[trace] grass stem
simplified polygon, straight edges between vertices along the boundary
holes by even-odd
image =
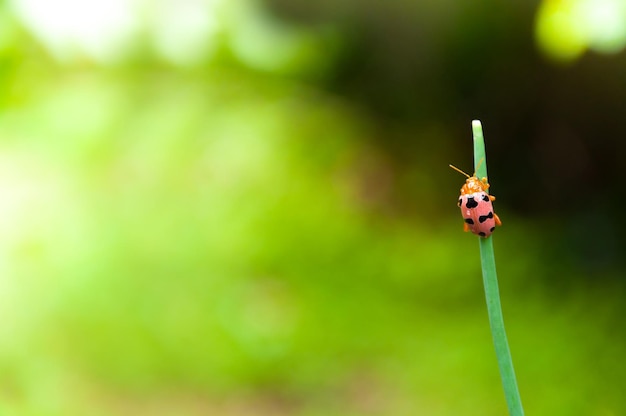
[[[499,293],[493,246],[493,236],[486,238],[479,238],[480,252],[483,279],[488,313],[493,340],[507,404],[510,416],[523,416],[524,414],[516,379],[511,355],[506,335]],[[472,125],[474,149],[474,167],[478,178],[487,177],[487,165],[482,127],[480,120],[473,120]]]

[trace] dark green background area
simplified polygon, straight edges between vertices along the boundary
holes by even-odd
[[[624,294],[624,184],[626,57],[589,54],[571,65],[556,65],[538,52],[533,36],[534,5],[482,2],[474,7],[394,2],[312,2],[274,0],[258,6],[265,25],[276,32],[258,46],[265,68],[240,57],[233,41],[247,27],[234,24],[219,38],[213,54],[190,66],[173,65],[140,40],[126,59],[105,65],[89,59],[60,62],[13,15],[9,7],[1,5],[6,37],[0,47],[0,412],[15,415],[338,415],[428,415],[501,416],[506,411],[484,303],[476,237],[464,233],[456,202],[464,178],[446,165],[472,170],[471,119],[480,119],[484,127],[494,205],[504,224],[493,234],[505,320],[524,407],[528,415],[617,415],[626,413]],[[287,39],[295,45],[285,60],[273,55]]]

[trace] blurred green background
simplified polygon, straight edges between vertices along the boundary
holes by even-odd
[[[494,239],[507,331],[527,415],[626,415],[625,238],[624,194],[626,143],[626,1],[546,0],[539,2],[476,2],[248,0],[111,0],[103,3],[74,0],[14,0],[0,3],[0,411],[3,415],[299,415],[455,415],[498,416],[507,414],[484,304],[476,237],[464,233],[456,201],[463,177],[446,167],[450,163],[471,172],[471,119],[483,120],[491,184],[503,225]]]

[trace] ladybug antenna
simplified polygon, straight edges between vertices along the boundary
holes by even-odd
[[[456,167],[450,164],[449,167],[450,167],[458,172],[462,174],[468,178],[470,178],[470,175],[469,175]]]

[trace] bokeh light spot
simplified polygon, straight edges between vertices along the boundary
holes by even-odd
[[[535,36],[540,47],[547,55],[556,60],[566,62],[572,61],[581,56],[587,48],[602,53],[615,53],[621,51],[626,45],[626,3],[622,0],[546,0],[541,4],[537,16],[535,31]]]
[[[579,57],[584,51],[586,47],[585,43],[584,34],[577,22],[574,4],[568,1],[552,0],[542,2],[538,12],[535,30],[535,35],[540,47],[547,55],[556,60],[565,62],[572,61]]]
[[[590,48],[599,52],[606,53],[615,53],[621,51],[626,44],[626,6],[624,0],[588,0],[579,2],[579,11],[578,15],[587,35]]]

